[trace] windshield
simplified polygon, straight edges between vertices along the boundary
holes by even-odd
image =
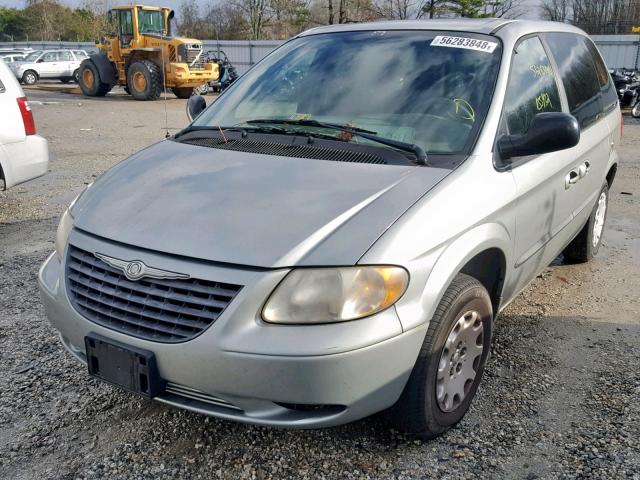
[[[499,65],[501,48],[497,38],[469,33],[457,34],[429,31],[364,31],[313,35],[291,40],[254,67],[196,119],[193,126],[234,126],[258,119],[316,120],[366,129],[380,136],[420,146],[428,153],[446,154],[465,153],[471,148],[489,106]],[[344,139],[344,135],[307,124],[294,127],[302,131],[329,133]],[[367,139],[354,135],[351,142],[374,144]]]
[[[148,10],[138,7],[138,15],[139,31],[141,34],[148,33],[165,34],[164,14],[160,11]]]
[[[25,57],[24,61],[29,62],[33,62],[37,60],[40,56],[42,53],[42,51],[34,51]]]

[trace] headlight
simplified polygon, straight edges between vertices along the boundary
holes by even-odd
[[[73,217],[71,216],[70,209],[67,209],[63,214],[60,221],[57,231],[55,245],[55,249],[57,254],[60,258],[64,258],[64,253],[68,240],[70,234],[73,227]]]
[[[59,257],[63,258],[64,253],[70,233],[73,227],[73,216],[72,211],[78,200],[93,184],[91,181],[84,190],[79,193],[72,201],[67,209],[63,214],[60,220],[56,236],[55,249]]]
[[[389,307],[399,300],[407,288],[409,276],[404,268],[393,266],[364,266],[358,267],[299,269],[292,270],[276,288],[263,308],[262,317],[266,322],[292,324],[315,324],[339,322],[359,319],[379,312]]]

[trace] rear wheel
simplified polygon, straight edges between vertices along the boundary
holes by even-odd
[[[162,74],[159,67],[153,62],[146,60],[142,60],[131,65],[128,70],[127,75],[127,86],[132,96],[137,100],[155,100],[159,98],[163,89],[162,78]]]
[[[577,263],[583,263],[591,260],[597,253],[601,245],[602,241],[608,206],[608,185],[605,181],[598,196],[596,203],[586,224],[574,240],[567,246],[563,252],[565,259]]]
[[[173,90],[172,91],[177,98],[182,99],[187,99],[192,96],[193,93],[194,95],[194,88],[192,87],[175,87],[171,89]]]
[[[77,69],[73,72],[72,76],[72,80],[76,83],[79,83],[79,69]]]
[[[32,85],[36,84],[38,80],[38,76],[36,72],[32,70],[28,70],[26,71],[25,71],[22,77],[22,82],[26,85]]]
[[[445,432],[463,418],[469,407],[480,382],[491,345],[492,303],[487,291],[479,281],[467,275],[459,274],[447,289],[431,321],[420,352],[409,379],[398,402],[387,411],[388,418],[398,429],[427,438],[432,438]]]
[[[90,60],[84,60],[78,70],[79,85],[84,95],[92,97],[100,96],[105,96],[111,89],[111,85],[101,81],[101,78],[98,70],[94,63]]]
[[[634,106],[631,111],[632,117],[635,118],[640,118],[640,99]]]

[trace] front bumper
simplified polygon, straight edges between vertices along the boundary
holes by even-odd
[[[58,331],[65,346],[78,360],[85,361],[84,337],[91,332],[155,353],[160,374],[168,383],[168,389],[156,400],[205,414],[250,423],[283,427],[304,428],[332,426],[359,419],[391,406],[398,398],[409,376],[425,334],[423,326],[403,333],[394,308],[366,319],[340,324],[304,326],[268,325],[259,319],[262,301],[287,271],[249,271],[180,260],[116,244],[74,231],[70,240],[90,251],[104,251],[118,258],[137,258],[154,267],[185,271],[195,277],[240,283],[246,286],[215,323],[199,336],[187,342],[175,344],[159,343],[136,338],[94,324],[79,314],[70,304],[64,285],[64,265],[57,255],[50,256],[39,272],[39,282],[46,312],[51,322]]]
[[[196,87],[215,80],[219,78],[219,65],[211,63],[205,64],[203,69],[191,69],[187,63],[170,63],[167,68],[167,85],[171,87]]]

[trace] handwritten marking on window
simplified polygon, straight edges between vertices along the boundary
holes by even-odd
[[[543,93],[536,97],[536,107],[539,112],[548,108],[553,108],[552,103],[549,94],[545,92],[543,92]]]
[[[553,75],[553,70],[551,66],[549,65],[535,65],[535,64],[530,66],[530,69],[533,73],[535,77],[541,77],[549,75]]]

